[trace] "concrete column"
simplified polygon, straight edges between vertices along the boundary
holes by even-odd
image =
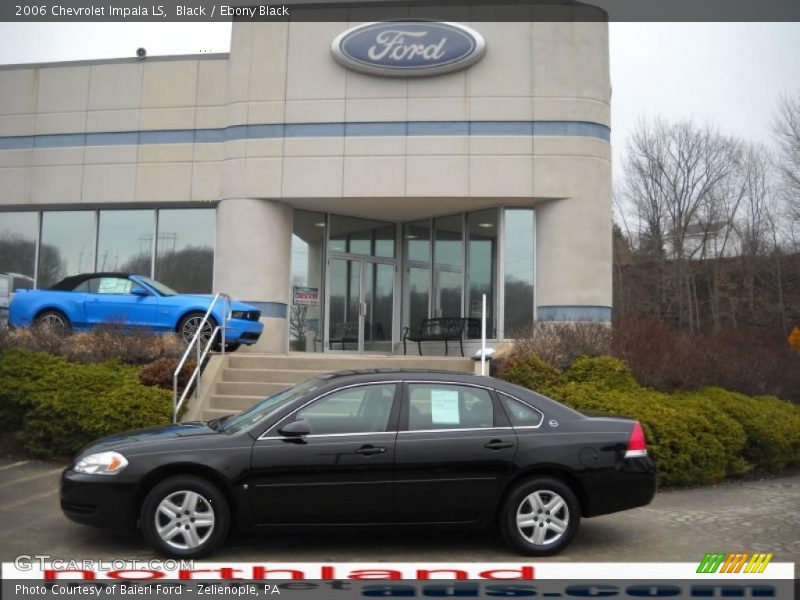
[[[291,207],[276,201],[260,199],[243,198],[222,200],[217,207],[217,230],[215,260],[215,291],[226,292],[235,299],[250,303],[261,309],[264,331],[257,345],[242,348],[247,351],[284,353],[288,351],[288,339],[287,306],[290,296],[291,239],[293,226],[293,215]]]
[[[541,203],[536,209],[536,286],[537,318],[544,321],[609,321],[611,316],[612,294],[612,246],[611,233],[612,229],[610,203],[604,188],[598,188],[598,193]]]

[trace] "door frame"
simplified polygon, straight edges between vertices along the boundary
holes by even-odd
[[[365,294],[364,283],[365,265],[381,264],[393,267],[392,288],[392,310],[390,347],[388,354],[392,355],[398,340],[400,317],[398,306],[398,291],[400,284],[399,260],[395,258],[378,257],[347,253],[333,252],[328,251],[325,257],[325,289],[324,293],[325,301],[323,336],[323,353],[342,354],[373,354],[384,355],[382,352],[365,351],[364,347],[365,337],[365,322],[366,312],[363,307]],[[330,299],[331,287],[331,265],[333,260],[341,260],[352,261],[359,264],[359,276],[358,321],[359,325],[358,346],[356,350],[330,349],[331,305]]]

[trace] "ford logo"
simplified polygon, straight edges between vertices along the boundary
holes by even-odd
[[[471,28],[456,23],[421,21],[388,21],[368,23],[352,28],[338,35],[332,43],[332,55],[342,65],[350,69],[375,75],[403,77],[433,75],[462,69],[478,61],[485,52],[485,43],[482,36]]]

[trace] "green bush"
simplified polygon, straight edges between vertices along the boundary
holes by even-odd
[[[526,355],[522,356],[511,356],[505,362],[499,375],[500,378],[510,382],[543,394],[547,394],[549,390],[560,386],[566,383],[566,377],[556,369],[534,355]]]
[[[24,420],[24,416],[33,404],[33,395],[48,384],[41,379],[43,374],[58,363],[58,359],[49,355],[42,355],[42,359],[37,361],[28,360],[30,353],[23,350],[9,349],[0,353],[0,429],[7,431],[15,431],[20,429]]]
[[[111,434],[168,423],[172,413],[172,405],[169,393],[154,387],[145,387],[137,383],[126,382],[88,400],[68,392],[57,393],[41,400],[26,416],[22,439],[25,449],[33,455],[39,457],[72,455],[90,442]]]
[[[800,466],[800,409],[795,405],[771,396],[750,397],[718,388],[706,388],[690,395],[699,396],[712,402],[729,416],[740,424],[747,437],[743,452],[744,459],[756,466],[775,474],[789,467]]]
[[[627,417],[640,421],[645,431],[649,453],[657,464],[660,482],[665,485],[693,485],[715,482],[725,477],[740,476],[754,467],[776,473],[788,467],[800,466],[800,407],[773,397],[751,397],[717,388],[708,388],[693,392],[669,394],[642,387],[635,381],[626,363],[610,357],[579,358],[563,373],[531,355],[521,357],[517,354],[505,364],[500,374],[501,378],[549,396],[579,411]]]
[[[88,443],[100,437],[131,429],[168,423],[171,415],[171,397],[168,391],[141,385],[138,380],[138,369],[113,362],[84,365],[72,363],[60,357],[18,349],[8,349],[0,353],[0,415],[7,430],[22,430],[22,440],[26,450],[39,457],[56,456],[72,454]]]
[[[692,407],[679,407],[672,404],[666,394],[642,388],[628,392],[614,392],[602,389],[591,384],[572,382],[554,391],[552,397],[577,410],[638,419],[644,429],[650,455],[656,463],[660,483],[664,485],[689,485],[716,482],[729,475],[739,474],[729,470],[729,460],[728,448],[720,437],[736,437],[735,424],[732,420],[726,424],[712,422],[699,409]]]
[[[624,361],[608,356],[595,357],[582,357],[575,360],[566,372],[567,376],[571,381],[589,383],[603,389],[619,391],[632,391],[639,387],[629,367]]]

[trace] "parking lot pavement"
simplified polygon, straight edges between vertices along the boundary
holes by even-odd
[[[706,552],[762,551],[775,553],[775,561],[798,561],[800,557],[800,475],[775,479],[730,483],[711,487],[658,493],[651,505],[622,513],[584,520],[571,546],[561,555],[543,560],[572,561],[699,561]],[[60,512],[58,494],[59,465],[41,462],[0,460],[0,560],[8,561],[21,554],[46,554],[59,559],[145,559],[155,557],[138,534],[116,534],[71,523]],[[507,549],[493,532],[411,530],[378,532],[372,531],[319,534],[293,533],[235,536],[212,558],[229,561],[516,561],[522,558]]]

